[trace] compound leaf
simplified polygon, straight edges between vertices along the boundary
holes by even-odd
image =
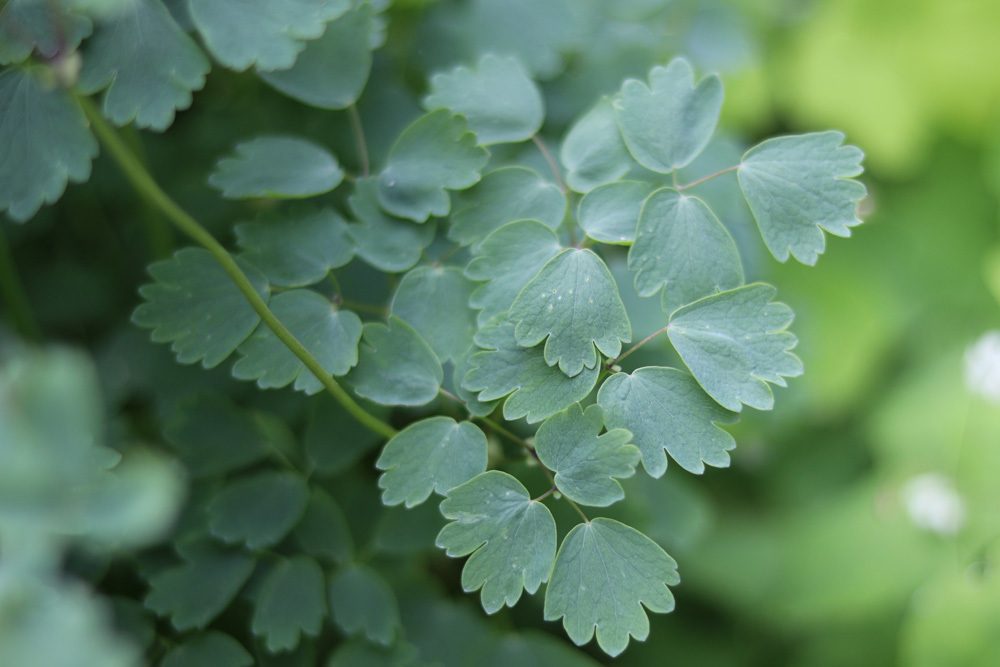
[[[370,641],[386,646],[392,644],[400,628],[400,620],[397,602],[391,588],[379,574],[367,566],[355,564],[342,569],[330,583],[329,590],[330,609],[335,623],[348,636],[363,634]]]
[[[687,165],[702,152],[713,134],[718,120],[723,98],[722,81],[715,75],[706,76],[696,83],[691,65],[683,58],[675,58],[665,67],[654,67],[649,74],[649,85],[636,79],[626,80],[613,104],[623,139],[630,153],[639,164],[655,172],[669,173]]]
[[[323,109],[345,109],[357,101],[368,80],[372,64],[371,43],[374,26],[371,6],[367,3],[360,3],[355,8],[326,25],[322,36],[307,43],[291,68],[274,71],[259,72],[261,78],[281,92],[304,103]]]
[[[152,329],[151,337],[154,342],[162,343],[169,342],[180,363],[191,364],[200,361],[205,368],[212,368],[227,358],[257,327],[260,318],[215,258],[206,250],[199,248],[185,248],[176,252],[172,258],[156,262],[147,268],[155,282],[141,286],[138,293],[146,300],[133,312],[132,321],[140,327]],[[268,283],[261,273],[245,262],[240,262],[242,269],[261,297],[267,299]]]
[[[189,0],[190,16],[209,50],[219,62],[232,69],[242,71],[254,64],[259,70],[283,70],[292,66],[307,40],[316,39],[322,35],[327,22],[345,13],[351,6],[350,0]]]
[[[307,485],[301,477],[291,472],[267,471],[231,481],[216,494],[208,504],[206,509],[212,534],[228,543],[243,543],[252,550],[276,544],[294,527],[305,511],[309,494]]]
[[[348,225],[340,215],[330,208],[275,221],[244,223],[236,226],[235,231],[238,243],[243,251],[242,256],[263,272],[272,285],[284,287],[301,287],[316,283],[326,277],[330,270],[344,266],[352,259],[354,252],[354,243],[348,232]]]
[[[230,636],[218,631],[212,630],[189,637],[169,650],[161,662],[159,667],[251,667],[254,663],[253,658],[242,645]]]
[[[437,396],[443,379],[443,369],[434,351],[412,327],[398,318],[390,316],[388,325],[377,323],[365,323],[363,330],[363,342],[360,348],[359,363],[348,377],[357,395],[383,405],[396,405],[417,406],[427,404]]]
[[[707,205],[699,198],[683,194],[669,188],[663,188],[651,194],[642,207],[634,244],[628,253],[628,266],[635,274],[635,287],[641,297],[652,296],[665,287],[662,299],[667,313],[707,295],[744,284],[743,271],[739,253],[733,238]]]
[[[98,146],[79,107],[68,93],[50,80],[52,74],[41,67],[9,68],[0,73],[0,145],[4,146],[0,161],[0,211],[6,210],[11,219],[23,222],[32,217],[43,204],[52,204],[61,197],[68,182],[84,182],[90,177],[92,159],[97,154]]]
[[[468,304],[479,311],[478,322],[483,323],[507,311],[523,287],[561,248],[557,235],[547,226],[534,220],[520,220],[503,225],[486,237],[476,251],[476,255],[465,268],[465,275],[474,281],[484,281],[472,292]]]
[[[706,297],[675,311],[670,317],[668,335],[673,345],[698,382],[713,399],[728,410],[740,412],[743,404],[766,411],[773,407],[774,398],[768,383],[786,387],[785,377],[801,376],[803,369],[800,359],[791,352],[797,342],[795,336],[786,330],[794,318],[791,309],[785,304],[771,301],[776,292],[774,287],[761,283],[755,283]]]
[[[646,198],[652,193],[656,186],[650,183],[642,181],[622,180],[599,186],[587,193],[581,200],[578,211],[578,221],[588,237],[602,243],[622,245],[628,245],[635,240],[640,211]]]
[[[428,110],[447,109],[466,118],[480,145],[523,141],[529,139],[540,129],[544,116],[544,107],[540,92],[518,60],[512,57],[487,54],[482,57],[474,68],[459,66],[449,72],[437,74],[430,79],[430,93],[424,100],[424,105]]]
[[[649,620],[642,606],[655,613],[668,613],[674,609],[674,598],[668,586],[680,583],[675,561],[657,544],[637,530],[612,519],[596,518],[589,522],[577,525],[565,538],[559,550],[546,593],[544,615],[548,621],[563,619],[563,626],[573,642],[578,645],[586,644],[596,634],[598,644],[603,651],[613,657],[624,651],[631,636],[641,641],[649,635]]]
[[[608,506],[624,498],[624,491],[616,479],[631,477],[640,459],[639,449],[629,443],[633,435],[626,429],[613,427],[603,434],[604,420],[601,407],[597,405],[588,406],[585,412],[578,402],[565,410],[550,417],[539,427],[535,439],[535,448],[541,462],[555,473],[556,487],[568,498],[585,505],[603,507]]]
[[[161,616],[169,616],[172,624],[179,631],[205,627],[227,607],[248,579],[255,566],[255,560],[247,554],[222,548],[206,541],[198,541],[184,544],[178,547],[184,562],[180,565],[160,572],[149,580],[150,591],[145,599],[145,606]]]
[[[555,231],[563,220],[567,200],[556,185],[544,179],[534,170],[518,166],[512,166],[489,171],[473,188],[455,194],[448,237],[463,245],[477,246],[491,233],[508,222],[525,219],[534,219]]]
[[[548,366],[540,348],[525,348],[519,345],[514,336],[514,325],[506,321],[494,321],[482,327],[476,336],[476,344],[486,350],[472,354],[462,386],[470,391],[477,392],[479,401],[488,402],[508,396],[502,408],[505,419],[512,420],[525,417],[529,423],[538,422],[583,399],[590,393],[597,381],[599,368],[586,369],[572,378],[568,377],[557,368]]]
[[[251,629],[256,636],[264,638],[267,649],[272,653],[291,650],[298,646],[302,635],[318,636],[327,610],[324,592],[324,576],[319,566],[313,559],[301,555],[293,558],[281,560],[267,575],[262,583],[256,599]]]
[[[516,325],[515,334],[518,344],[530,348],[545,340],[544,359],[550,365],[559,364],[559,369],[571,377],[598,365],[599,356],[594,346],[608,357],[616,357],[621,350],[621,343],[631,340],[631,327],[615,282],[604,262],[589,249],[566,249],[548,261],[520,292],[511,307],[508,316]]]
[[[375,178],[358,179],[355,185],[355,190],[349,198],[349,205],[359,224],[350,225],[349,233],[355,244],[357,255],[377,269],[392,273],[406,271],[418,262],[424,250],[433,240],[435,230],[432,224],[419,225],[392,217],[382,212],[377,199],[377,182]]]
[[[377,468],[384,471],[377,484],[383,490],[382,499],[384,504],[392,506],[404,503],[408,508],[421,504],[434,492],[444,496],[450,490],[487,469],[487,439],[478,427],[468,421],[457,423],[449,417],[436,416],[413,423],[388,441],[376,464]]]
[[[161,0],[131,0],[98,22],[93,35],[85,44],[79,81],[80,89],[88,95],[107,88],[103,101],[103,114],[119,126],[134,121],[137,126],[162,131],[172,123],[176,111],[191,106],[192,91],[201,89],[210,68],[208,60],[194,42],[177,24]]]
[[[412,270],[404,276],[398,287],[391,306],[392,314],[409,323],[430,345],[442,362],[459,359],[471,346],[476,327],[476,314],[469,304],[473,285],[457,267],[423,266]]]
[[[418,222],[424,222],[431,216],[446,216],[450,209],[448,190],[459,190],[471,187],[480,180],[480,171],[486,164],[490,153],[476,144],[475,135],[468,131],[465,120],[444,109],[424,114],[405,128],[390,150],[387,163],[378,178],[378,200],[382,207],[391,214]]]
[[[208,179],[209,184],[220,191],[224,197],[232,199],[261,198],[299,198],[315,196],[333,190],[342,182],[344,174],[335,157],[324,148],[312,142],[294,137],[267,136],[244,141],[237,145],[233,156],[220,159]]]
[[[666,472],[668,463],[664,449],[685,471],[702,474],[706,464],[716,467],[728,467],[730,460],[728,452],[736,446],[731,435],[717,425],[735,422],[736,416],[713,402],[689,374],[677,369],[664,367],[643,367],[629,374],[617,373],[606,380],[598,392],[597,400],[604,412],[605,422],[609,428],[624,428],[632,432],[634,443],[641,449],[643,466],[649,475],[659,478]]]
[[[330,375],[343,376],[358,362],[358,348],[362,333],[362,322],[354,312],[337,308],[323,296],[311,290],[299,289],[280,293],[271,299],[269,306],[274,314]],[[323,385],[316,377],[267,326],[261,326],[237,348],[241,358],[233,364],[232,374],[236,379],[255,381],[260,388],[282,388],[294,382],[294,388],[311,395],[322,391]]]
[[[498,471],[487,471],[451,490],[440,506],[441,512],[450,522],[438,534],[436,544],[453,557],[470,556],[462,570],[462,585],[466,593],[481,589],[481,600],[484,610],[491,615],[506,605],[512,607],[519,601],[523,590],[532,595],[548,577],[556,552],[556,525],[551,513],[541,502],[534,501],[521,483],[509,474]]]
[[[577,192],[586,193],[601,185],[617,181],[632,168],[633,162],[622,139],[610,98],[602,98],[596,105],[573,124],[567,134],[560,150],[560,160],[565,168],[567,185]]]
[[[791,255],[804,264],[813,266],[825,249],[824,230],[837,236],[848,237],[852,228],[862,222],[857,215],[857,204],[866,194],[866,186],[852,179],[862,173],[863,152],[855,146],[843,145],[844,136],[842,132],[829,131],[771,138],[750,149],[744,156],[737,173],[740,185],[767,246],[776,259],[783,262]]]

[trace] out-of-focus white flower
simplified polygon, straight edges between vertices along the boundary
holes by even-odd
[[[982,397],[992,402],[1000,404],[1000,331],[991,331],[986,333],[967,349],[965,356],[965,383],[969,390]]]
[[[914,524],[922,529],[942,535],[955,535],[965,523],[965,504],[949,478],[939,473],[925,473],[912,478],[904,484],[901,493],[906,510]]]

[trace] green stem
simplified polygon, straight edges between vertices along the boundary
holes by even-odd
[[[10,249],[6,236],[0,226],[0,289],[10,317],[15,327],[22,337],[29,340],[36,341],[41,339],[41,331],[30,308],[29,301],[25,292]]]
[[[327,391],[360,423],[377,434],[389,438],[397,433],[396,429],[369,413],[347,393],[272,312],[229,252],[204,228],[167,195],[129,149],[112,127],[108,125],[89,99],[82,96],[78,99],[98,138],[119,166],[138,194],[160,210],[177,228],[211,253],[264,322],[290,351],[317,377]]]
[[[605,368],[611,368],[651,341],[667,331],[669,328],[669,324],[657,330],[650,334],[621,354],[617,357],[609,361],[605,364]]]
[[[685,184],[678,185],[676,182],[676,176],[674,176],[674,186],[676,190],[681,191],[691,188],[733,171],[739,169],[740,165],[734,165],[707,175]]]
[[[370,176],[370,159],[362,123],[356,106],[352,103],[347,110],[352,130],[355,140],[357,152],[363,178]]]
[[[545,143],[538,135],[533,135],[531,139],[534,144],[546,162],[555,180],[557,185],[564,194],[568,193],[569,189],[563,179],[558,164]]]

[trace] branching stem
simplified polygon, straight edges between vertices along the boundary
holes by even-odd
[[[685,184],[675,184],[675,190],[682,191],[694,187],[703,183],[714,179],[725,174],[732,172],[739,169],[740,165],[734,165],[707,175]]]
[[[650,334],[632,346],[617,357],[608,361],[604,367],[609,368],[619,363],[633,353],[651,341],[667,331],[670,325],[666,325]]]
[[[121,169],[137,193],[162,212],[177,228],[211,253],[263,321],[283,344],[317,377],[327,391],[359,422],[372,431],[388,439],[398,433],[392,426],[369,413],[347,393],[272,312],[229,252],[203,227],[166,194],[126,145],[117,133],[106,121],[90,100],[82,96],[78,99],[100,141]]]

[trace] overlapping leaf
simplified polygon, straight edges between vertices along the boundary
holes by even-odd
[[[275,652],[293,650],[299,643],[303,635],[314,636],[319,635],[326,612],[326,599],[324,593],[324,576],[318,564],[310,558],[302,556],[281,560],[267,575],[261,585],[255,601],[252,628],[255,635],[262,637],[269,651]]]
[[[327,192],[337,187],[342,181],[344,174],[335,157],[325,149],[309,141],[293,137],[267,136],[245,141],[236,146],[234,155],[220,160],[209,178],[209,184],[221,191],[224,197],[233,199],[252,198],[297,198],[313,196]]]
[[[362,333],[362,322],[352,311],[337,308],[317,292],[302,289],[283,292],[272,298],[269,307],[274,314],[330,375],[343,376],[358,362],[358,348]],[[233,377],[244,380],[255,380],[260,388],[279,388],[294,383],[294,388],[311,395],[323,390],[323,384],[283,342],[266,326],[261,326],[237,348],[241,358],[232,366]]]
[[[131,320],[141,327],[152,329],[151,340],[162,343],[169,342],[179,362],[185,364],[200,362],[207,368],[216,366],[228,357],[257,327],[260,318],[214,257],[208,251],[198,248],[185,248],[175,253],[173,257],[150,265],[148,270],[155,282],[142,286],[139,292],[146,302],[136,307]],[[241,268],[261,296],[267,299],[268,285],[264,276],[250,265],[241,262]]]
[[[313,487],[305,513],[292,534],[304,553],[320,559],[340,563],[349,559],[353,551],[353,540],[343,513],[340,508],[326,492],[319,488]]]
[[[457,423],[449,417],[437,416],[415,422],[393,437],[386,445],[376,464],[379,469],[385,471],[379,478],[379,487],[383,489],[382,500],[387,505],[405,504],[408,508],[425,501],[433,491],[443,496],[452,489],[487,469],[487,444],[485,436],[479,428],[470,422]]]
[[[605,423],[611,428],[625,428],[633,433],[633,442],[641,449],[644,468],[652,477],[661,477],[668,467],[665,451],[684,469],[697,474],[703,473],[705,464],[717,467],[728,467],[730,460],[728,452],[736,446],[733,437],[717,425],[734,422],[736,416],[712,401],[690,375],[677,369],[662,367],[643,367],[630,374],[618,373],[608,378],[599,390],[597,399],[604,412]]]
[[[448,237],[464,245],[477,246],[490,234],[506,223],[526,219],[534,219],[554,230],[562,223],[567,201],[556,185],[544,179],[534,170],[518,166],[510,166],[490,171],[472,188],[455,194]]]
[[[411,326],[395,317],[390,317],[387,325],[379,323],[365,323],[363,331],[363,341],[360,349],[358,365],[350,375],[349,380],[358,395],[383,405],[424,405],[437,397],[443,378],[443,369],[433,350]]]
[[[596,635],[600,648],[613,657],[624,651],[631,637],[644,641],[649,633],[649,622],[643,606],[654,613],[667,613],[674,609],[674,598],[668,586],[680,583],[675,562],[660,546],[638,531],[612,519],[598,518],[576,526],[565,538],[560,548],[546,593],[544,616],[546,620],[562,620],[567,633],[576,645],[584,645]]]
[[[631,477],[640,459],[639,449],[630,444],[633,435],[624,428],[610,427],[606,433],[600,434],[605,422],[601,407],[593,404],[585,410],[577,403],[547,419],[537,430],[535,442],[536,452],[542,464],[555,472],[556,487],[567,497],[584,505],[604,507],[624,498],[624,491],[616,479]]]
[[[668,313],[703,296],[740,286],[743,282],[742,263],[735,243],[730,234],[701,199],[664,187],[651,195],[642,206],[634,244],[628,254],[629,269],[635,273],[635,287],[640,296],[650,296],[664,289],[662,300]]]
[[[571,379],[557,368],[547,365],[541,349],[520,347],[514,335],[514,324],[500,319],[483,326],[476,335],[476,344],[485,350],[473,354],[469,361],[469,369],[463,381],[463,387],[477,393],[479,400],[487,402],[507,397],[503,407],[503,415],[508,421],[524,417],[530,424],[540,421],[586,397],[597,382],[599,368],[584,369]]]
[[[294,64],[306,41],[318,38],[323,34],[326,23],[345,13],[351,6],[350,0],[189,0],[190,15],[207,47],[220,62],[231,69],[243,70],[253,65],[263,71],[287,69]]]
[[[675,311],[670,317],[668,336],[697,381],[714,400],[728,410],[740,411],[743,404],[766,411],[773,407],[774,398],[768,383],[786,387],[785,377],[799,376],[803,370],[801,360],[791,352],[797,342],[795,336],[786,330],[793,318],[792,310],[785,304],[771,301],[776,292],[774,287],[761,283],[756,283],[706,297]]]
[[[476,145],[475,135],[470,133],[464,120],[446,110],[437,110],[423,115],[405,128],[391,149],[386,164],[378,178],[378,200],[382,207],[391,214],[418,222],[424,222],[431,216],[445,216],[450,210],[449,190],[461,190],[472,186],[480,180],[480,172],[490,156],[486,150]]]
[[[388,272],[400,272],[408,270],[418,262],[424,250],[434,239],[434,224],[419,225],[395,218],[382,212],[378,205],[377,192],[378,186],[375,177],[357,180],[353,194],[349,198],[350,207],[358,223],[349,227],[349,233],[355,244],[357,255],[376,268]]]
[[[40,67],[6,69],[0,73],[0,145],[4,146],[0,160],[0,211],[6,211],[15,221],[24,221],[32,217],[43,204],[52,204],[60,198],[68,182],[82,182],[90,177],[91,161],[97,153],[97,143],[88,128],[88,124],[82,112],[69,94],[56,85],[52,73]]]
[[[380,575],[369,567],[362,565],[350,565],[339,572],[330,583],[329,590],[330,609],[335,623],[347,636],[362,635],[370,641],[386,646],[392,644],[398,632],[400,624],[398,606],[392,590]]]
[[[595,347],[610,358],[620,354],[622,342],[631,340],[631,326],[613,278],[603,261],[590,250],[567,249],[548,261],[525,286],[512,304],[508,316],[516,325],[515,336],[519,346],[531,347],[545,341],[544,360],[572,377],[584,370],[597,367],[599,358]]]
[[[432,76],[430,83],[430,93],[424,100],[425,107],[431,110],[448,109],[465,117],[481,145],[523,141],[532,137],[541,127],[544,115],[544,108],[540,92],[520,63],[516,58],[487,54],[480,59],[474,68],[460,66],[450,71]]]
[[[627,245],[635,241],[637,227],[643,203],[656,187],[652,184],[644,181],[622,180],[599,186],[586,194],[580,202],[578,213],[579,223],[589,238],[602,243]]]
[[[575,122],[567,134],[561,148],[560,159],[567,171],[566,182],[574,191],[586,193],[601,185],[619,180],[632,169],[633,162],[627,150],[618,127],[611,101],[603,97],[594,107]]]
[[[280,220],[239,224],[235,229],[238,244],[243,251],[242,255],[263,273],[272,285],[284,287],[301,287],[319,282],[333,269],[346,265],[354,255],[354,244],[348,232],[347,224],[340,215],[331,209],[322,209]]]
[[[518,479],[499,471],[488,471],[449,491],[448,496],[441,504],[441,512],[450,522],[439,533],[435,543],[453,557],[471,555],[463,568],[462,585],[466,593],[481,589],[482,604],[487,613],[493,614],[505,605],[514,606],[519,600],[523,590],[532,595],[547,579],[556,553],[556,527],[552,515],[542,503],[533,500]]]
[[[161,0],[132,0],[97,23],[93,34],[85,44],[79,87],[84,93],[94,93],[107,88],[103,102],[103,114],[117,124],[124,125],[134,121],[137,126],[162,131],[172,123],[176,111],[191,106],[192,92],[202,88],[210,63],[195,43],[177,24]]]
[[[210,529],[213,534],[227,543],[242,543],[252,549],[271,546],[277,543],[290,531],[303,515],[308,501],[308,487],[300,476],[289,472],[265,471],[230,482],[212,498],[207,507]]]
[[[479,310],[478,321],[482,324],[508,310],[523,287],[561,248],[555,233],[545,225],[533,220],[521,220],[506,224],[490,234],[479,247],[474,258],[465,268],[465,275],[475,281],[484,281],[472,292],[468,304]]]
[[[392,314],[411,325],[429,344],[442,362],[459,359],[471,346],[476,327],[476,316],[469,304],[473,285],[457,267],[423,266],[412,270],[404,276],[398,287],[391,306]]]
[[[866,194],[866,186],[852,179],[862,173],[863,152],[854,146],[843,145],[844,134],[834,131],[778,137],[767,140],[747,151],[738,169],[739,182],[767,246],[777,260],[786,261],[790,255],[806,265],[813,265],[825,248],[824,231],[843,237],[849,236],[852,227],[861,223],[856,211],[858,203]]]
[[[649,84],[633,79],[626,80],[613,104],[622,135],[629,152],[639,164],[655,172],[669,173],[687,165],[704,149],[714,132],[721,108],[723,93],[721,81],[716,75],[707,76],[696,83],[691,65],[683,58],[676,58],[665,67],[655,67],[649,72]]]
[[[54,59],[61,54],[74,51],[85,37],[89,36],[92,30],[92,23],[88,16],[74,7],[67,7],[37,0],[9,0],[0,10],[0,66],[24,61],[34,52],[46,60]]]

